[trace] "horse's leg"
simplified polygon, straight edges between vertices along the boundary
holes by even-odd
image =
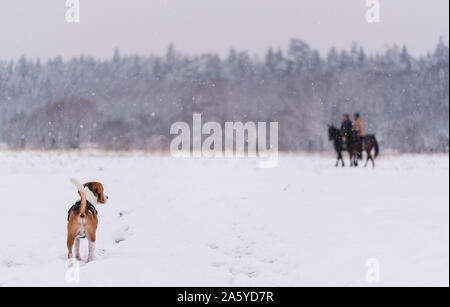
[[[372,155],[370,155],[372,162],[372,166],[375,167],[375,166],[374,157],[373,159]],[[370,146],[370,151],[375,145],[376,140],[375,142],[373,138],[372,143],[374,144]]]
[[[357,163],[358,157],[358,156],[357,152],[352,151],[351,158],[352,164],[355,168],[358,165]]]
[[[343,155],[342,157],[342,152],[339,152],[338,163],[340,159],[341,163],[341,165],[344,166]]]
[[[366,161],[364,165],[364,167],[367,167],[367,165],[369,161],[371,156],[370,151],[366,149],[367,155]]]

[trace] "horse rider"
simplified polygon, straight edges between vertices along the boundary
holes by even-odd
[[[351,120],[349,114],[344,114],[344,119],[341,125],[341,134],[343,138],[343,143],[346,145],[348,145],[349,139],[351,136],[353,128],[353,125]]]
[[[352,129],[353,130],[355,134],[361,150],[362,151],[363,142],[365,134],[364,131],[364,123],[362,119],[361,118],[359,113],[355,113],[354,115],[354,119]]]
[[[362,119],[361,118],[359,113],[355,113],[354,115],[354,119],[353,123],[352,130],[355,131],[357,136],[361,138],[363,138],[365,134],[364,133],[364,123]]]

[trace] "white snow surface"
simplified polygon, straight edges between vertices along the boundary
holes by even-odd
[[[304,154],[281,155],[278,167],[271,169],[260,169],[255,159],[178,159],[144,153],[64,152],[24,152],[0,151],[0,234],[0,286],[332,286],[449,286],[449,155],[402,155],[378,158],[376,168],[334,168],[335,157]],[[70,176],[85,181],[101,181],[109,198],[107,205],[99,205],[99,221],[95,262],[81,262],[79,283],[66,283],[66,234],[67,210],[78,198],[75,187],[69,181]],[[379,283],[368,283],[366,261],[374,257],[379,263]],[[82,258],[87,258],[87,241],[82,239]]]

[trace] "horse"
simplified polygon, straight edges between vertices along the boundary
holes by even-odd
[[[376,135],[370,134],[372,135],[366,135],[362,137],[362,142],[357,138],[353,138],[354,145],[352,147],[357,149],[356,153],[357,151],[356,160],[358,159],[362,160],[362,152],[366,150],[367,156],[367,158],[364,166],[367,167],[369,160],[372,162],[372,166],[375,167],[374,157],[375,159],[379,154],[379,145],[375,136]],[[375,151],[374,156],[373,158],[371,154],[373,148]]]
[[[350,156],[350,166],[357,166],[358,162],[356,157],[357,151],[356,147],[358,143],[354,142],[352,136],[348,136],[348,140],[344,140],[341,131],[337,128],[331,125],[328,125],[328,131],[329,141],[333,141],[333,145],[338,155],[336,163],[336,168],[339,164],[340,160],[343,168],[345,165],[342,155],[342,151],[348,151]]]

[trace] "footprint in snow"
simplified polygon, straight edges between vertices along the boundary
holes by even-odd
[[[120,218],[123,218],[130,213],[130,212],[122,210],[122,212],[121,210],[118,214]]]
[[[218,249],[219,247],[220,246],[214,243],[210,243],[206,245],[209,247],[209,248],[215,250],[213,249]]]
[[[107,252],[106,249],[102,248],[97,250],[97,255],[102,256],[104,256],[106,253]]]
[[[121,234],[117,235],[115,239],[115,243],[118,244],[124,241],[128,238],[129,234],[130,227],[128,225],[122,232],[121,230]]]

